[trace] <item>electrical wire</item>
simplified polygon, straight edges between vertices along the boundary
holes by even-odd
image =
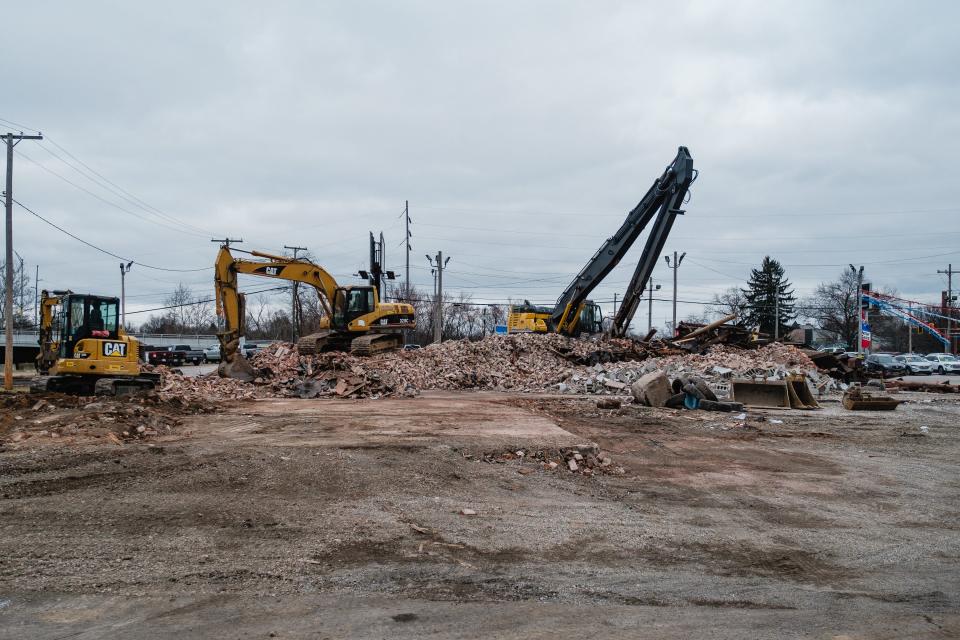
[[[177,228],[153,219],[145,217],[137,212],[130,210],[102,197],[94,192],[65,177],[20,151],[14,151],[17,155],[37,166],[46,172],[98,200],[110,206],[136,218],[176,232],[197,237],[209,237],[208,235]]]
[[[208,303],[215,302],[216,298],[208,298],[210,299],[197,300],[186,303],[171,305],[149,309],[133,311],[129,311],[124,315],[131,315],[171,309]],[[289,287],[284,286],[282,287],[276,287],[255,291],[246,292],[244,295],[252,295],[274,291],[285,290],[289,290]]]
[[[119,259],[125,262],[129,262],[148,269],[170,272],[195,272],[213,269],[213,267],[209,267],[190,269],[180,269],[161,267],[147,264],[116,254],[91,243],[77,236],[47,219],[13,198],[13,202],[26,211],[50,226],[79,242],[102,253],[111,257]]]
[[[130,204],[171,223],[185,227],[207,236],[217,235],[214,232],[201,228],[179,219],[152,206],[107,178],[88,165],[48,136],[42,141],[38,141],[38,146],[53,157],[72,169],[80,175]],[[43,142],[48,141],[92,174],[95,178],[84,172],[50,149]]]

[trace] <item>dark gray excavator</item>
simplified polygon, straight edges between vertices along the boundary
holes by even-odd
[[[628,217],[628,222],[637,214],[635,223],[637,234],[656,216],[636,268],[624,296],[622,304],[614,316],[609,335],[624,336],[627,332],[676,217],[683,214],[682,208],[690,186],[697,177],[697,173],[693,168],[693,161],[686,147],[680,147],[677,156],[660,179],[656,181],[639,205]]]
[[[567,334],[575,334],[582,307],[593,290],[618,264],[651,220],[656,218],[622,305],[615,315],[610,335],[624,336],[642,297],[644,289],[676,217],[684,212],[680,209],[690,186],[696,177],[692,158],[687,148],[680,146],[675,158],[667,167],[662,176],[657,179],[637,206],[630,212],[617,232],[608,238],[560,296],[546,324],[550,331]]]

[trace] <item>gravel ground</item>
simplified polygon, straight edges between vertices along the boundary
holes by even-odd
[[[185,416],[173,433],[121,445],[81,440],[69,443],[39,438],[4,444],[0,460],[0,638],[126,638],[555,637],[558,632],[598,637],[945,638],[960,635],[960,492],[960,402],[949,396],[900,393],[912,402],[885,413],[846,412],[834,401],[819,411],[751,411],[747,417],[631,407],[601,411],[590,398],[445,393],[410,399],[367,401],[261,401],[221,407],[219,413]],[[519,450],[553,452],[588,440],[597,443],[625,473],[587,476],[502,454]]]

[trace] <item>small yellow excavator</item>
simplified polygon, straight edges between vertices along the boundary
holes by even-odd
[[[50,391],[86,395],[122,395],[155,388],[159,375],[142,371],[140,364],[140,342],[127,335],[118,320],[119,298],[74,293],[70,291],[45,291],[41,293],[40,314],[40,352],[37,358],[37,367],[40,375],[31,381],[31,392]]]
[[[406,303],[381,303],[376,287],[369,285],[339,286],[333,276],[320,266],[308,260],[275,255],[257,251],[241,251],[261,260],[234,258],[228,245],[221,245],[215,264],[216,309],[224,324],[224,331],[218,334],[221,345],[221,361],[218,371],[220,376],[250,381],[256,373],[239,351],[240,340],[245,334],[245,296],[238,291],[238,273],[304,283],[315,288],[325,313],[318,332],[302,337],[297,344],[298,352],[306,355],[327,351],[347,351],[359,355],[369,355],[403,347],[402,336],[397,330],[415,328],[414,307]]]

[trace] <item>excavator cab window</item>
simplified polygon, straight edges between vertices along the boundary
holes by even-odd
[[[592,303],[587,303],[583,307],[578,325],[580,333],[589,333],[591,334],[602,332],[602,312],[598,304]]]
[[[374,297],[374,291],[372,287],[353,287],[349,288],[340,288],[336,290],[333,313],[333,326],[337,329],[344,330],[350,322],[357,318],[373,311],[375,306]]]
[[[79,296],[71,295],[64,302],[57,322],[60,336],[60,357],[65,358],[73,357],[73,350],[78,341],[87,338],[116,339],[118,334],[118,321],[119,301],[114,298],[102,298],[94,296]]]

